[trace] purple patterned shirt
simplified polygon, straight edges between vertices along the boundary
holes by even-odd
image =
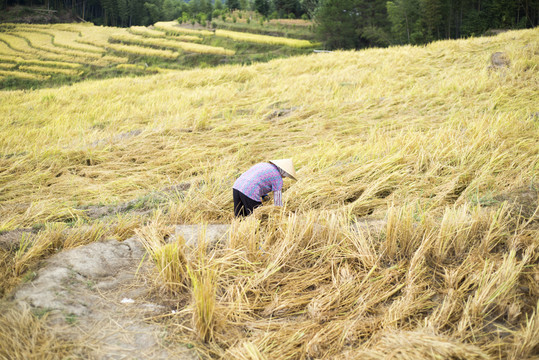
[[[278,206],[282,206],[281,192],[283,185],[283,180],[278,168],[274,165],[270,163],[260,163],[253,166],[239,177],[234,183],[233,188],[239,191],[248,197],[258,202],[262,202],[261,197],[273,191],[274,197],[274,204]]]

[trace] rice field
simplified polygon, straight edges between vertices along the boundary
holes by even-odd
[[[0,70],[0,75],[4,77],[12,77],[21,79],[32,80],[44,80],[48,79],[48,76],[39,75],[31,73],[25,71],[9,70]]]
[[[267,44],[278,45],[284,45],[293,47],[304,48],[312,47],[316,45],[311,42],[306,40],[302,40],[264,35],[245,33],[226,30],[216,29],[215,36],[229,38],[238,41],[261,43]]]
[[[159,37],[164,38],[166,35],[166,33],[162,31],[157,30],[148,28],[143,26],[132,26],[127,30],[131,33],[135,35],[139,35],[151,37]]]
[[[13,49],[2,39],[0,39],[0,59],[3,60],[9,58],[14,59],[19,53],[18,51]]]
[[[92,51],[84,51],[72,50],[56,46],[53,42],[54,36],[44,32],[34,31],[23,31],[21,32],[11,32],[10,34],[20,38],[27,42],[30,47],[39,51],[57,54],[68,57],[79,58],[82,62],[86,58],[95,59],[101,57],[101,55]]]
[[[176,69],[197,65],[194,55],[209,55],[214,57],[210,61],[215,65],[220,64],[219,56],[232,57],[232,62],[244,62],[249,57],[243,54],[235,60],[236,51],[230,48],[233,41],[225,42],[225,46],[213,46],[212,40],[216,38],[214,31],[185,29],[178,26],[177,22],[160,22],[151,27],[134,26],[130,28],[119,28],[96,26],[89,24],[53,24],[49,25],[29,24],[0,24],[0,64],[4,70],[17,70],[3,75],[2,81],[13,87],[13,81],[6,81],[6,77],[36,81],[46,80],[69,79],[74,82],[83,77],[91,78],[102,73],[111,73],[109,69],[135,70],[137,74],[142,74],[140,66],[158,68],[162,70],[167,68]],[[226,37],[240,41],[250,41],[254,43],[270,43],[268,39],[255,35],[251,38],[228,31],[223,33]],[[302,46],[294,43],[301,40],[275,38],[273,43],[288,46]],[[32,75],[22,76],[25,72],[36,73],[38,69],[46,77],[37,77]],[[45,73],[46,69],[78,67],[81,71],[73,71],[53,69]],[[138,66],[118,68],[117,64],[132,64]],[[207,56],[202,60],[205,64],[209,60]],[[45,66],[39,69],[34,66]]]
[[[131,45],[115,44],[112,43],[107,45],[107,48],[115,51],[116,52],[136,55],[145,56],[151,56],[163,58],[168,59],[174,59],[178,57],[179,53],[173,51],[156,49],[140,46],[135,45]]]
[[[164,31],[168,34],[189,34],[210,37],[212,36],[228,38],[242,42],[257,43],[275,45],[282,45],[299,48],[311,48],[320,44],[304,40],[273,36],[248,33],[249,32],[242,32],[218,29],[213,31],[193,29],[182,27],[175,21],[169,22],[159,22],[154,25],[156,29]]]
[[[101,47],[86,44],[79,42],[83,37],[81,32],[68,31],[64,31],[59,29],[54,29],[56,30],[50,32],[53,36],[53,41],[52,41],[55,46],[60,47],[67,49],[76,50],[87,52],[91,52],[100,54],[106,51]]]
[[[89,66],[107,67],[113,64],[128,62],[127,58],[105,53],[105,48],[86,44],[83,42],[86,36],[94,33],[93,28],[87,25],[70,24],[44,25],[12,24],[2,24],[3,32],[0,32],[0,49],[1,53],[0,62],[15,64],[17,72],[4,75],[20,79],[39,81],[48,80],[60,75],[76,79],[82,74],[87,72]],[[45,76],[36,76],[32,73],[39,73]],[[71,70],[77,68],[82,71]],[[26,72],[29,76],[22,76]]]
[[[143,36],[147,38],[164,38],[168,35],[163,31],[156,30],[151,28],[140,26],[131,26],[128,30],[131,34]],[[202,41],[202,37],[191,35],[179,35],[173,34],[172,39],[182,41],[188,41],[195,42]]]
[[[86,81],[53,89],[0,92],[0,132],[0,231],[12,234],[17,230],[35,228],[36,240],[30,243],[21,236],[19,250],[0,249],[1,292],[6,295],[43,260],[56,252],[98,240],[138,236],[145,245],[155,271],[142,280],[155,284],[155,297],[166,307],[161,314],[146,319],[165,331],[167,344],[188,344],[203,358],[250,359],[536,359],[539,347],[539,227],[538,204],[539,153],[538,78],[539,29],[506,32],[493,37],[438,42],[419,47],[410,46],[306,55],[247,66],[234,65],[165,73],[144,77]],[[299,181],[285,180],[282,209],[267,204],[244,220],[233,219],[231,188],[236,178],[256,162],[289,157],[294,159]],[[219,247],[188,251],[181,239],[166,245],[174,224],[232,224],[225,243]],[[58,357],[70,357],[68,346],[43,349],[43,345],[64,341],[51,335],[24,350],[58,352]],[[12,312],[0,317],[0,323],[17,330],[34,318],[15,318]],[[494,52],[504,52],[511,63],[494,69],[489,60]],[[94,210],[135,203],[116,214]],[[0,349],[14,347],[12,338],[0,335]],[[54,334],[40,321],[41,335]],[[171,186],[182,190],[166,192]]]
[[[168,22],[158,22],[154,24],[154,28],[161,31],[165,32],[171,35],[185,35],[183,34],[198,36],[213,36],[215,32],[207,30],[192,29],[179,26],[178,21],[170,21]]]
[[[0,69],[11,69],[15,67],[16,66],[15,64],[7,63],[0,63]]]
[[[16,59],[14,61],[20,64],[29,65],[39,65],[57,68],[65,68],[74,69],[82,67],[82,64],[76,63],[59,62],[51,61],[30,60]]]
[[[116,42],[120,42],[124,44],[133,45],[149,46],[154,47],[166,48],[188,52],[205,54],[228,55],[234,55],[236,51],[226,49],[222,47],[209,46],[207,45],[167,39],[153,38],[149,38],[133,35],[128,36],[124,35],[125,36],[111,36],[108,41]]]
[[[78,75],[79,71],[72,69],[59,68],[55,67],[50,67],[34,65],[19,65],[18,68],[19,70],[24,71],[40,73],[47,74],[55,74],[74,75]]]

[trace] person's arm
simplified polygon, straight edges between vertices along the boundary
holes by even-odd
[[[278,206],[282,206],[282,194],[281,190],[278,190],[273,192],[274,196],[274,205]]]

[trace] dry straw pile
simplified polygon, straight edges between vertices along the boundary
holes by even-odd
[[[439,42],[422,47],[400,47],[304,56],[251,66],[234,66],[161,74],[145,78],[90,81],[53,90],[0,92],[1,131],[0,144],[0,231],[34,227],[41,230],[30,239],[22,235],[19,250],[1,250],[3,289],[7,290],[42,258],[62,249],[109,237],[123,239],[137,231],[156,265],[155,279],[172,310],[154,320],[168,329],[168,341],[190,342],[202,355],[234,359],[383,358],[416,359],[530,359],[537,356],[539,343],[539,296],[537,186],[539,171],[539,118],[537,114],[539,33],[537,29],[504,33],[495,37]],[[298,172],[298,182],[285,181],[285,209],[265,207],[242,222],[232,219],[231,185],[239,174],[258,161],[293,156]],[[229,239],[218,247],[186,251],[181,238],[174,244],[164,244],[172,223],[232,222]],[[121,215],[92,217],[89,210],[121,204],[134,199],[143,207],[126,207]],[[505,52],[509,66],[488,69],[492,52]],[[155,195],[168,187],[181,190],[167,192],[165,201]]]

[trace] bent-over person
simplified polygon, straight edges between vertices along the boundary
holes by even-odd
[[[283,159],[279,160],[273,160],[263,163],[259,163],[253,166],[239,177],[235,182],[233,186],[234,213],[236,217],[245,216],[249,215],[258,207],[262,205],[262,198],[268,196],[269,192],[273,192],[274,205],[278,206],[282,206],[282,199],[283,177],[289,177],[296,180],[296,174],[293,163],[291,159]]]

